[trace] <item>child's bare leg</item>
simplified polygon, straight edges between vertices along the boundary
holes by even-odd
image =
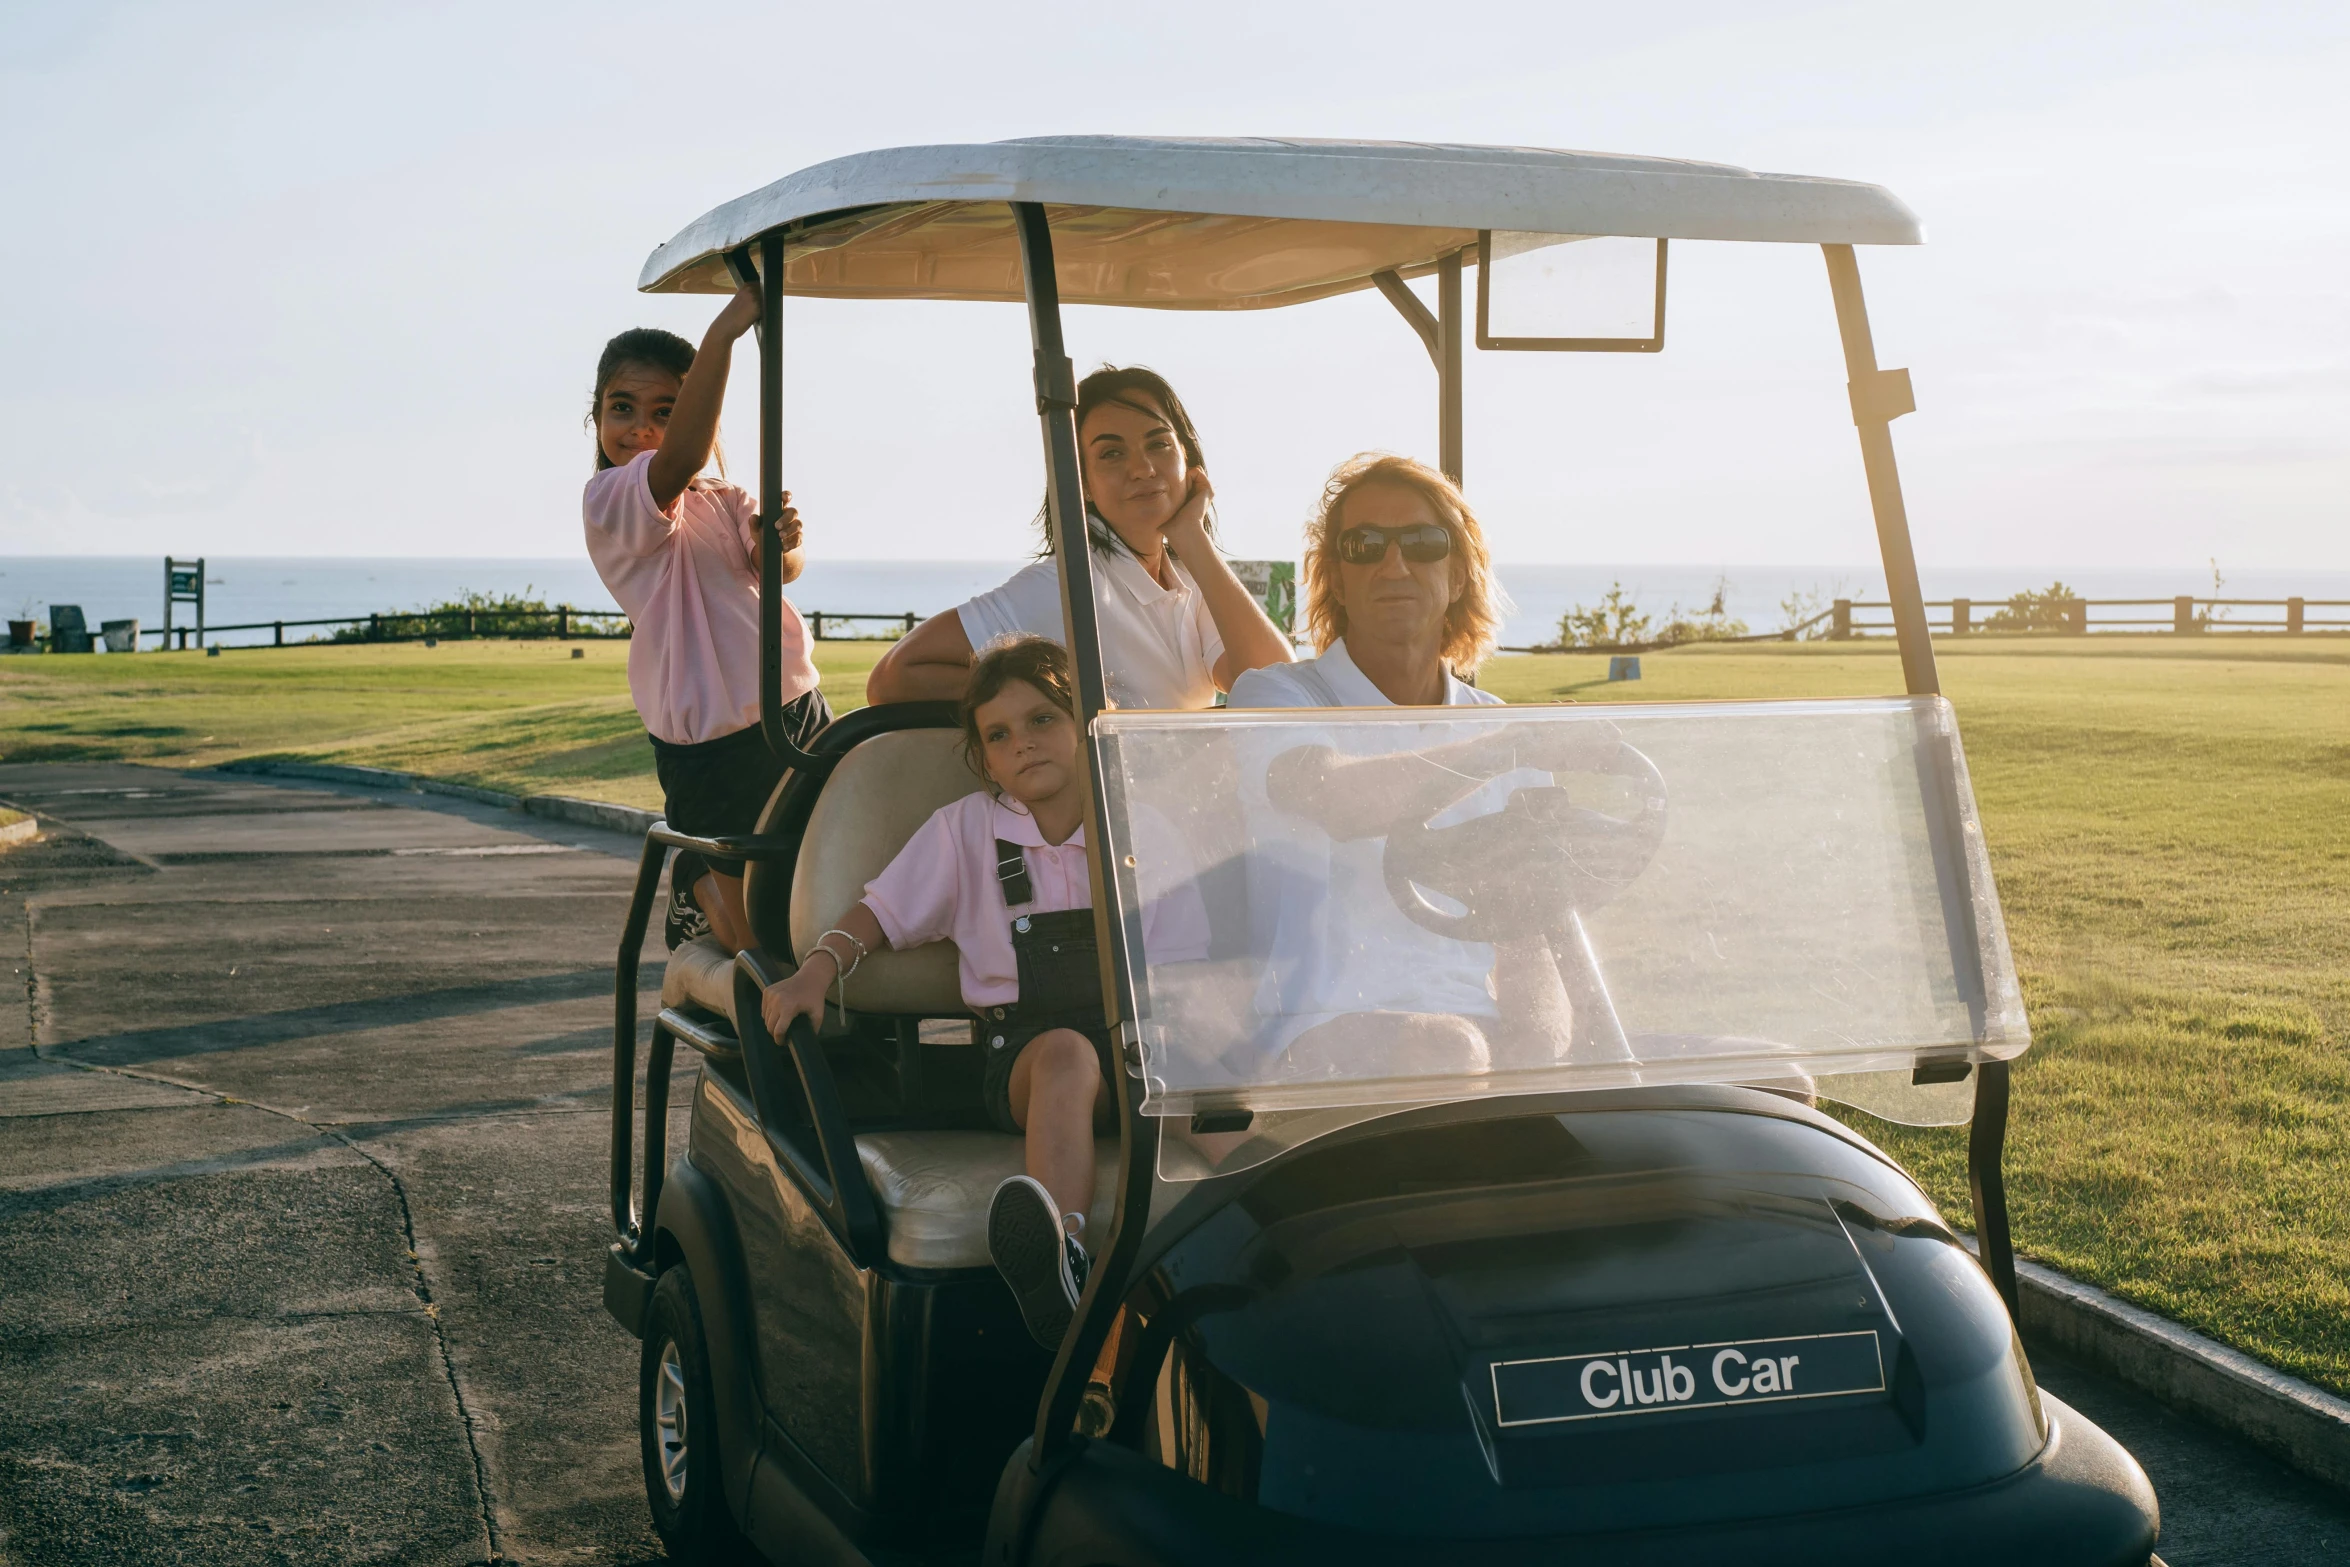
[[[1094,1123],[1097,1109],[1108,1100],[1095,1047],[1085,1036],[1071,1029],[1054,1029],[1038,1036],[1019,1054],[1009,1083],[1009,1100],[1015,1122],[1025,1130],[1025,1171],[1045,1187],[1064,1214],[1086,1214],[1092,1203],[1094,1187]]]
[[[732,955],[754,944],[744,902],[742,878],[709,870],[692,886],[695,900],[709,922],[713,936]]]

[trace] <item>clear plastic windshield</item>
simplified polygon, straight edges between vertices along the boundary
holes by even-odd
[[[2027,1027],[1951,709],[1939,697],[1848,701],[1588,707],[1110,713],[1098,719],[1116,888],[1137,1008],[1147,1112],[1212,1129],[1220,1118],[1322,1122],[1323,1112],[1497,1094],[1671,1083],[1843,1084],[1884,1104],[1920,1065],[1944,1077],[1961,1061],[2014,1058],[2029,1046]]]

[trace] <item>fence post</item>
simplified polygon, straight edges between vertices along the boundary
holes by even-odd
[[[465,632],[468,637],[474,637],[477,633],[476,611],[470,608],[465,612]]]
[[[274,646],[284,647],[284,623],[281,619],[274,623]]]
[[[1965,635],[1971,633],[1971,599],[1960,597],[1952,600],[1952,630],[1954,635]]]
[[[823,612],[811,612],[810,616],[812,640],[820,642],[825,640]]]
[[[2285,630],[2289,633],[2301,633],[2304,629],[2304,618],[2305,600],[2300,597],[2289,597],[2286,602],[2286,617]]]
[[[2176,596],[2174,600],[2174,633],[2181,634],[2191,633],[2195,628],[2193,609],[2194,601],[2191,596]]]
[[[380,613],[371,612],[369,616],[369,625],[368,640],[373,641],[381,641],[381,620]]]
[[[1848,639],[1851,634],[1852,601],[1848,599],[1835,599],[1832,605],[1831,638],[1839,640]]]
[[[2065,601],[2064,610],[2064,628],[2067,634],[2086,634],[2088,629],[2087,618],[2088,605],[2087,600],[2076,598]]]
[[[559,607],[559,638],[568,639],[570,635],[570,607],[566,604]]]
[[[903,617],[905,633],[910,636],[916,627],[917,618],[914,613],[908,612]]]

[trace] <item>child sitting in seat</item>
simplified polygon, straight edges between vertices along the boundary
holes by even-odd
[[[1057,1348],[1070,1322],[1090,1262],[1083,1238],[1095,1183],[1095,1124],[1108,1114],[1115,1057],[1105,1023],[1084,826],[1086,791],[1069,656],[1058,643],[1034,636],[1007,639],[985,650],[973,664],[961,706],[966,757],[991,786],[935,811],[834,928],[823,933],[796,973],[768,988],[761,1008],[769,1030],[779,1038],[798,1017],[820,1023],[826,993],[871,951],[952,938],[959,951],[960,993],[977,1018],[988,1115],[1002,1130],[1025,1135],[1025,1174],[1003,1180],[990,1204],[990,1254],[1017,1298],[1028,1328],[1041,1345]],[[1204,915],[1196,895],[1145,904],[1145,941],[1205,952]]]
[[[592,410],[597,470],[586,486],[583,508],[587,548],[603,582],[635,625],[628,656],[630,691],[650,737],[669,826],[702,837],[751,833],[784,768],[762,733],[759,706],[759,532],[753,499],[737,486],[702,474],[713,458],[733,343],[760,318],[759,291],[745,287],[720,312],[697,351],[683,339],[659,329],[638,328],[612,338],[598,362]],[[671,949],[707,929],[732,953],[752,943],[742,892],[743,863],[683,851],[671,871],[672,894],[665,924]],[[830,720],[801,618],[787,599],[780,605],[782,727],[803,748]],[[800,516],[787,503],[777,522],[780,582],[792,583],[802,571]]]

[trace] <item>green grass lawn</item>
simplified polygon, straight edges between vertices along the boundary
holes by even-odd
[[[650,749],[628,694],[625,642],[588,641],[579,660],[563,642],[477,642],[229,650],[216,659],[196,652],[0,660],[0,762],[120,759],[190,767],[261,756],[402,769],[514,793],[565,793],[658,809]],[[820,648],[824,691],[837,707],[861,706],[865,676],[884,643],[825,643]]]
[[[2036,1039],[2017,1071],[2008,1171],[2021,1250],[2340,1392],[2350,1393],[2350,731],[2350,639],[1980,637],[1939,643],[1944,686],[1958,709]],[[593,642],[578,662],[558,643],[448,643],[437,649],[341,647],[0,661],[0,761],[130,758],[180,766],[269,754],[410,769],[517,792],[555,791],[654,806],[649,753],[627,699],[621,644]],[[1898,662],[1883,642],[1696,647],[1644,656],[1645,680],[1610,686],[1604,656],[1548,655],[1496,660],[1483,683],[1512,700],[1650,700],[1897,692]],[[1913,1166],[1954,1219],[1966,1217],[1962,1134],[1867,1124],[1867,1130]],[[835,706],[855,706],[877,644],[824,644],[819,659]]]
[[[2350,639],[1947,639],[1937,645],[1944,689],[1957,708],[2036,1041],[2017,1068],[2008,1160],[2017,1245],[2026,1253],[2343,1393],[2350,1390]],[[1886,646],[1809,645],[1691,649],[1645,656],[1642,682],[1608,685],[1604,657],[1548,656],[1496,661],[1483,683],[1513,701],[1866,694],[1899,689],[1898,664]],[[1962,1133],[1890,1127],[1852,1117],[1914,1168],[1954,1219],[1967,1216]]]

